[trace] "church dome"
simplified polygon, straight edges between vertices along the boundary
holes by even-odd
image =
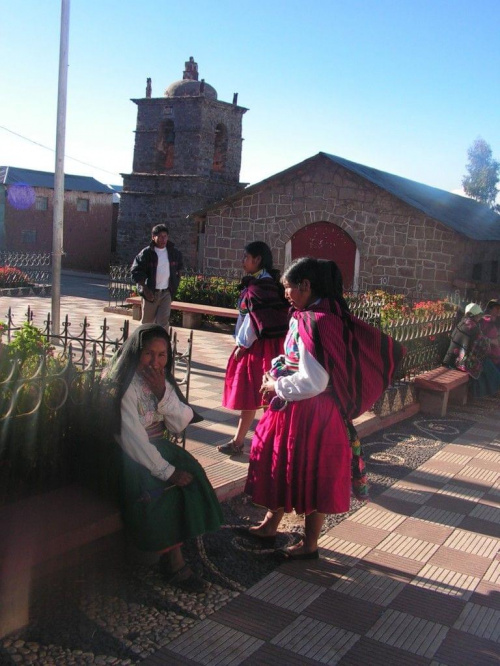
[[[217,91],[209,84],[202,81],[184,79],[172,83],[165,91],[165,97],[182,97],[203,95],[207,98],[217,100]]]
[[[185,69],[183,73],[183,79],[172,83],[165,91],[165,97],[183,97],[198,96],[202,95],[210,99],[217,100],[217,91],[210,85],[205,83],[204,79],[198,81],[198,65],[192,56],[185,64]]]

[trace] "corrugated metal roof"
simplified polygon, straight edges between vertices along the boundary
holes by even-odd
[[[0,166],[0,183],[10,185],[22,183],[35,187],[54,188],[54,173],[7,166]],[[112,193],[110,187],[98,181],[92,177],[81,176],[65,174],[65,190],[88,192]]]
[[[500,240],[500,216],[487,206],[479,203],[474,200],[394,175],[332,155],[325,153],[319,153],[333,162],[353,172],[392,194],[403,201],[454,230],[474,240]]]

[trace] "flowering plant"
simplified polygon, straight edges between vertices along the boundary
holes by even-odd
[[[0,287],[13,287],[28,286],[30,283],[30,279],[28,275],[19,269],[14,267],[4,266],[0,268]]]

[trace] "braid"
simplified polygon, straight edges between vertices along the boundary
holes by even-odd
[[[335,309],[335,303],[338,303],[342,312],[342,316],[349,313],[349,307],[343,295],[343,281],[341,272],[335,262],[331,260],[319,260],[319,262],[323,272],[326,295],[328,297],[332,311]]]

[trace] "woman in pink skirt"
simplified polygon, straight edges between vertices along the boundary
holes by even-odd
[[[261,241],[254,241],[244,248],[243,267],[247,275],[243,280],[238,306],[240,313],[236,324],[235,335],[236,346],[229,359],[226,373],[222,405],[227,408],[241,411],[236,433],[227,443],[218,447],[219,452],[229,455],[236,455],[242,452],[246,435],[259,408],[263,405],[260,389],[264,373],[271,365],[272,359],[282,353],[284,337],[288,326],[288,305],[284,297],[283,289],[279,282],[279,272],[273,269],[273,260],[271,251],[267,244]]]
[[[262,391],[271,398],[270,405],[258,425],[252,442],[249,471],[245,490],[255,503],[266,507],[269,511],[258,526],[247,528],[247,535],[270,546],[284,513],[293,511],[305,515],[305,536],[303,540],[280,553],[289,559],[314,559],[318,557],[318,541],[325,514],[347,512],[350,506],[351,486],[351,452],[347,423],[371,407],[390,382],[403,350],[389,337],[350,314],[342,294],[342,277],[335,263],[303,257],[291,264],[283,278],[285,293],[293,308],[283,358],[275,360],[272,368],[263,379]]]

